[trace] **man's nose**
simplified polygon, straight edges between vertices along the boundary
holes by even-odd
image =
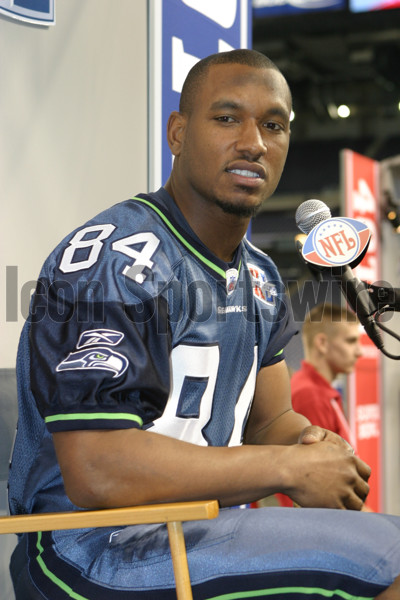
[[[252,158],[257,158],[267,151],[267,146],[259,127],[258,123],[252,120],[248,120],[243,122],[240,128],[240,134],[236,144],[237,151],[250,153]]]

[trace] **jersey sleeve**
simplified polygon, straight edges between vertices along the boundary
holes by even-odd
[[[284,349],[294,335],[298,333],[298,328],[294,320],[291,304],[286,294],[285,287],[276,265],[269,256],[254,246],[246,239],[244,243],[247,251],[246,260],[247,269],[250,275],[249,279],[255,304],[255,318],[258,325],[259,333],[260,368],[272,365],[285,359]]]
[[[127,254],[133,247],[125,245],[122,252],[112,252],[108,250],[114,242],[111,234],[107,240],[100,240],[98,232],[106,229],[91,225],[79,239],[88,241],[88,251],[82,242],[74,256],[75,262],[70,260],[66,269],[65,256],[71,246],[71,242],[63,244],[53,254],[42,271],[32,303],[30,319],[31,387],[40,412],[50,432],[85,429],[118,429],[145,426],[162,414],[169,395],[171,338],[169,329],[167,300],[158,291],[160,281],[165,280],[165,274],[147,276],[146,285],[140,285],[132,278],[126,275]],[[148,240],[154,241],[150,235],[143,237],[136,254],[139,258]],[[146,250],[148,262],[154,244]],[[101,241],[102,245],[96,257],[95,252]],[[64,273],[60,268],[64,259]],[[162,244],[157,249],[162,253]]]
[[[280,284],[281,291],[278,295],[276,301],[277,305],[276,316],[271,331],[269,342],[261,363],[261,367],[269,366],[281,361],[285,358],[284,349],[294,335],[298,333],[298,328],[294,320],[291,305],[286,295],[283,290],[283,284]]]

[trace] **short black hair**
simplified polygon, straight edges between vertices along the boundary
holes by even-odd
[[[189,72],[183,85],[180,98],[179,109],[180,113],[191,113],[194,98],[206,75],[210,66],[222,64],[241,64],[256,68],[271,69],[281,72],[277,65],[265,55],[257,51],[250,49],[235,49],[235,50],[213,54],[202,59],[193,66]]]

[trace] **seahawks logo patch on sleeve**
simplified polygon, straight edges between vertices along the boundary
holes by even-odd
[[[118,345],[125,336],[121,332],[104,329],[98,329],[96,330],[88,330],[82,333],[76,345],[77,351],[69,353],[67,357],[58,364],[56,368],[56,372],[71,370],[77,370],[94,369],[112,372],[114,378],[121,376],[126,370],[128,366],[128,359],[123,355],[108,347]]]
[[[119,377],[124,373],[128,366],[128,361],[126,357],[106,347],[99,347],[88,350],[83,350],[71,353],[56,367],[56,371],[94,369],[103,370],[113,372],[113,377]]]

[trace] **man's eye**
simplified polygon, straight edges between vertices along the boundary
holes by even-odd
[[[284,127],[278,123],[274,122],[266,122],[264,125],[265,128],[275,131],[279,131],[284,130]]]
[[[233,117],[225,115],[224,115],[216,118],[217,121],[225,123],[231,123],[235,121],[235,120]]]

